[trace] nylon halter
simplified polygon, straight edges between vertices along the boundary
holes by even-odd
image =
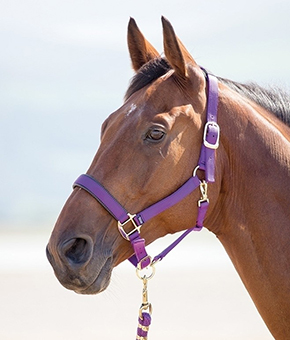
[[[91,176],[86,174],[81,175],[73,184],[73,188],[79,187],[85,190],[93,196],[112,216],[117,221],[120,234],[127,240],[130,241],[134,251],[134,255],[129,260],[141,270],[151,265],[150,264],[160,260],[169,252],[188,234],[192,231],[198,231],[202,229],[205,216],[209,205],[209,201],[207,195],[207,183],[215,182],[215,151],[219,145],[219,140],[220,130],[217,121],[218,91],[218,85],[217,78],[205,72],[208,87],[207,100],[207,108],[206,123],[204,128],[203,141],[198,164],[191,177],[176,191],[140,212],[134,214],[130,214],[98,181]],[[198,214],[195,226],[185,231],[180,237],[161,253],[154,257],[153,261],[148,255],[145,248],[145,240],[140,237],[140,230],[143,224],[176,204],[191,193],[200,186],[202,196],[198,203]],[[205,180],[201,181],[196,175],[197,169],[205,171]]]

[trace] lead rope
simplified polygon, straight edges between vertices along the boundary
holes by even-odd
[[[136,274],[139,279],[142,280],[143,285],[142,296],[142,303],[139,309],[138,325],[137,330],[136,340],[147,340],[148,336],[149,326],[151,325],[152,305],[148,300],[148,290],[147,286],[148,282],[155,274],[155,264],[160,261],[190,232],[194,230],[199,232],[203,227],[196,226],[188,230],[181,235],[172,245],[167,248],[161,253],[153,258],[152,262],[150,257],[150,263],[147,267],[143,268],[140,267],[141,262],[137,265],[136,270]],[[209,201],[207,194],[207,182],[204,181],[200,183],[201,198],[198,202],[199,209],[204,204],[208,207]],[[203,225],[204,214],[201,213],[202,216],[198,217],[198,221]],[[199,212],[203,210],[199,210]]]
[[[153,277],[155,273],[155,269],[154,264],[153,264],[148,267],[142,270],[138,268],[136,269],[136,273],[139,279],[142,280],[143,285],[142,294],[142,303],[139,309],[138,325],[137,330],[136,340],[147,340],[148,333],[150,324],[151,324],[152,305],[151,304],[148,300],[148,291],[147,286],[148,280],[149,280]],[[149,275],[143,272],[150,270],[149,269],[150,267],[151,273],[150,271]]]

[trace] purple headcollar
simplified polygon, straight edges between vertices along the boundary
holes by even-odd
[[[131,242],[135,254],[128,260],[140,269],[146,268],[152,263],[159,261],[168,253],[188,234],[192,231],[198,231],[202,229],[209,202],[207,195],[207,182],[214,182],[215,178],[214,174],[215,170],[215,150],[218,148],[220,131],[217,121],[218,89],[218,83],[215,77],[206,73],[208,86],[207,109],[207,121],[204,128],[203,142],[199,159],[198,164],[191,177],[178,189],[168,196],[136,214],[130,214],[124,208],[102,185],[91,176],[84,174],[79,177],[72,186],[79,187],[85,190],[93,196],[117,221],[119,231],[124,238]],[[145,240],[140,237],[140,230],[143,224],[154,217],[182,200],[200,186],[202,196],[198,203],[198,214],[195,226],[187,230],[174,242],[167,248],[153,259],[147,254],[145,247]],[[201,181],[196,175],[197,169],[205,171],[205,180]]]

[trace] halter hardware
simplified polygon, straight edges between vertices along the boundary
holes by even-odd
[[[198,199],[198,207],[201,207],[201,204],[205,202],[209,203],[209,200],[207,195],[207,191],[208,185],[206,181],[202,181],[200,184],[201,197],[199,201]]]
[[[214,121],[210,121],[206,123],[204,129],[203,142],[204,146],[210,149],[216,150],[217,149],[219,145],[220,129],[219,125],[215,122]],[[207,139],[208,134],[209,135],[212,136],[213,140],[213,142],[211,141],[210,143]]]
[[[143,278],[142,279],[143,283],[142,298],[142,303],[139,310],[139,316],[142,320],[143,316],[143,311],[148,310],[150,315],[152,314],[152,306],[150,302],[148,300],[148,294],[147,283],[149,279],[150,278],[145,277]]]
[[[149,280],[154,276],[155,272],[155,268],[153,263],[151,263],[150,267],[146,267],[146,268],[142,270],[137,267],[136,272],[138,278],[142,280],[143,285],[142,294],[142,301],[141,305],[139,309],[139,314],[137,332],[136,340],[146,340],[151,322],[152,306],[148,299],[148,287],[147,285]]]
[[[127,213],[128,217],[128,219],[124,222],[123,223],[119,221],[118,222],[118,229],[122,237],[127,240],[130,241],[130,236],[134,234],[135,232],[139,232],[137,233],[140,234],[140,230],[142,226],[142,223],[141,225],[137,225],[134,219],[134,218],[136,215],[137,214],[133,214]],[[125,231],[124,226],[130,222],[131,222],[134,228],[131,231],[127,232]]]
[[[155,268],[152,266],[156,263],[154,261],[153,263],[151,256],[147,255],[144,258],[140,259],[140,260],[137,265],[137,270],[141,270],[145,268],[148,268],[150,265],[150,268],[154,268],[152,275],[150,278],[155,274]],[[138,277],[138,274],[137,275]]]
[[[144,268],[142,268],[139,266],[136,267],[136,274],[139,279],[142,280],[147,279],[145,280],[150,280],[155,274],[155,261],[151,261],[151,256],[150,258],[150,265]]]

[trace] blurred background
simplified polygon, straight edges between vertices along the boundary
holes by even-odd
[[[0,224],[0,339],[8,340],[23,339],[80,339],[90,335],[112,340],[117,331],[120,339],[134,338],[136,315],[141,299],[141,284],[135,279],[134,270],[125,263],[116,269],[109,291],[97,297],[83,297],[67,291],[58,284],[45,258],[45,246],[57,217],[71,190],[71,185],[78,175],[86,171],[99,145],[100,128],[102,121],[122,104],[124,93],[133,74],[127,49],[126,36],[127,24],[130,16],[134,17],[145,36],[162,53],[162,33],[160,17],[164,15],[170,20],[179,36],[198,63],[219,76],[242,82],[254,81],[262,85],[276,85],[289,90],[290,83],[289,0],[202,1],[165,0],[140,2],[131,0],[116,1],[62,0],[0,0],[0,108],[1,141],[0,146],[1,167]],[[193,236],[172,255],[152,284],[153,296],[159,305],[151,338],[173,337],[208,339],[272,339],[220,244],[210,233],[204,231]],[[179,299],[186,288],[189,295]],[[165,305],[169,293],[172,304]],[[183,267],[179,261],[190,258]],[[164,241],[157,243],[163,248]]]

